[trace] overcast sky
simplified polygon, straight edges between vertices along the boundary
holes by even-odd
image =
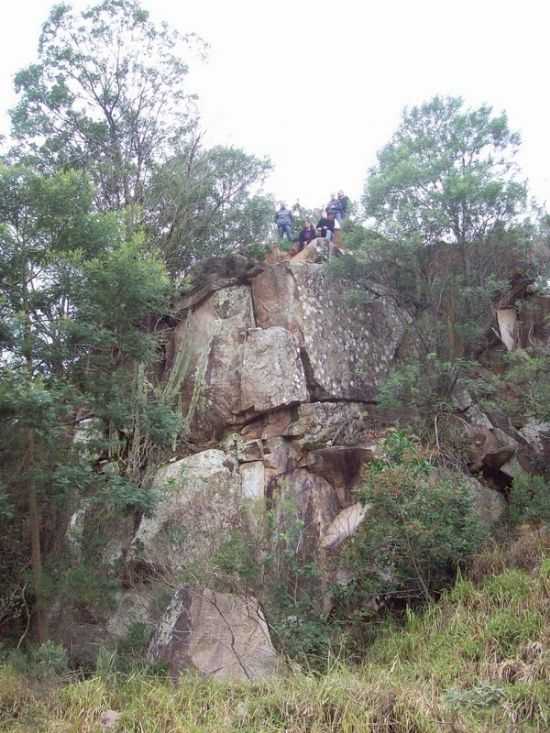
[[[550,96],[548,92],[550,64],[550,2],[543,0],[334,0],[141,0],[156,20],[165,20],[183,32],[196,31],[211,45],[207,64],[194,63],[190,78],[200,97],[199,105],[208,143],[234,144],[256,154],[271,156],[276,171],[265,188],[291,204],[297,196],[307,206],[323,205],[331,192],[342,187],[354,198],[360,197],[367,170],[375,161],[376,151],[387,142],[397,126],[403,106],[423,102],[435,94],[462,95],[470,106],[488,102],[496,112],[507,110],[511,127],[520,131],[523,142],[520,163],[537,200],[550,203]],[[6,110],[14,103],[12,84],[14,72],[34,60],[40,27],[53,3],[49,0],[0,0],[0,132],[8,132]],[[91,3],[77,0],[72,4],[82,9]]]

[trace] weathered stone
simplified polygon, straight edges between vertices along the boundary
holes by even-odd
[[[322,265],[292,263],[269,266],[252,283],[257,325],[263,328],[281,326],[294,334],[302,349],[309,389],[314,399],[328,399],[369,400],[375,396],[376,390],[387,374],[400,341],[411,318],[389,295],[381,293],[369,303],[351,306],[346,297],[349,288],[329,279]]]
[[[288,427],[287,435],[300,438],[304,447],[311,449],[337,445],[343,446],[360,444],[362,439],[368,428],[368,409],[364,404],[349,402],[338,403],[330,402],[318,402],[298,405],[297,411],[297,419]]]
[[[519,446],[517,442],[501,429],[497,428],[488,429],[483,427],[472,427],[467,430],[470,437],[470,450],[471,470],[476,471],[486,468],[493,470],[498,470],[514,456]]]
[[[334,550],[355,533],[366,517],[368,513],[368,506],[357,502],[338,513],[325,532],[321,539],[321,547],[326,550]]]
[[[176,679],[183,670],[194,670],[206,676],[219,679],[250,680],[265,678],[277,671],[277,657],[271,642],[267,625],[256,599],[185,586],[177,590],[149,645],[148,656],[149,661],[162,661],[167,662],[172,679]]]
[[[285,475],[277,477],[269,487],[270,498],[275,509],[276,525],[282,529],[299,519],[302,527],[302,541],[306,554],[312,557],[318,557],[321,540],[333,520],[341,508],[336,494],[332,486],[323,478],[303,469],[297,469]]]
[[[501,340],[509,352],[513,351],[517,348],[519,335],[518,328],[518,316],[515,308],[498,308],[496,311],[496,316]]]
[[[304,370],[295,341],[286,329],[276,327],[265,329],[249,329],[244,346],[241,376],[241,411],[263,412],[308,400]]]
[[[274,326],[282,327],[291,333],[296,339],[299,345],[303,345],[303,335],[301,325],[302,318],[298,300],[297,288],[291,271],[286,264],[267,267],[252,283],[252,294],[257,325],[263,328]]]
[[[251,259],[239,254],[234,254],[217,257],[212,257],[201,262],[187,277],[185,282],[180,283],[178,297],[173,305],[173,311],[177,313],[199,304],[214,292],[250,282],[251,279],[262,271],[262,267],[257,260]]]
[[[151,583],[142,584],[138,583],[131,588],[119,594],[116,601],[116,607],[109,617],[105,625],[105,644],[109,641],[116,642],[126,638],[132,626],[138,624],[144,626],[150,631],[156,626],[170,600],[170,596],[167,597],[167,586],[160,581]]]
[[[493,424],[486,414],[483,412],[477,404],[473,404],[465,410],[464,415],[466,419],[472,426],[490,430],[493,428]]]
[[[242,346],[247,330],[254,326],[254,320],[250,289],[244,286],[236,286],[216,292],[205,300],[194,311],[188,311],[186,319],[175,328],[171,345],[173,352],[171,368],[166,387],[169,392],[180,395],[181,410],[184,417],[188,440],[198,443],[216,442],[226,427],[243,423],[245,416],[241,416],[241,380]]]
[[[242,500],[241,477],[236,461],[222,451],[213,449],[193,455],[161,468],[154,479],[154,487],[161,492],[162,497],[155,509],[153,516],[143,518],[128,551],[127,561],[134,566],[146,568],[150,571],[173,575],[186,568],[204,572],[213,553],[226,538],[228,530],[238,525]]]
[[[242,496],[246,499],[259,499],[264,497],[264,490],[265,476],[264,463],[261,461],[243,463],[240,467],[242,481]]]
[[[492,527],[501,519],[506,508],[506,502],[503,496],[498,492],[483,485],[473,477],[468,477],[466,480],[468,485],[472,492],[475,507],[480,518],[488,527]]]
[[[301,453],[296,442],[283,437],[268,438],[264,442],[264,464],[267,469],[272,469],[274,472],[279,474],[288,472],[297,468],[301,457]]]
[[[360,477],[361,467],[373,459],[373,451],[363,447],[332,447],[312,450],[306,455],[305,465],[310,472],[323,476],[336,489],[342,488],[351,489],[356,485]]]
[[[246,440],[263,439],[267,439],[287,434],[290,425],[292,421],[292,408],[282,408],[263,415],[245,425],[241,430],[241,436]]]
[[[550,465],[550,422],[538,422],[531,419],[525,426],[521,428],[520,433],[527,442],[536,455],[542,465]]]
[[[245,442],[237,449],[237,457],[240,462],[247,462],[261,460],[263,459],[263,446],[261,440],[257,439]]]

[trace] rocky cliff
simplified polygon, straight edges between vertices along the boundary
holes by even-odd
[[[128,588],[120,595],[116,612],[95,620],[61,621],[63,641],[78,650],[124,637],[132,623],[146,623],[156,628],[148,655],[168,662],[172,671],[191,666],[209,674],[254,677],[272,672],[276,660],[263,615],[254,599],[227,595],[232,583],[212,562],[235,530],[258,541],[253,545],[263,552],[293,526],[305,557],[314,560],[325,570],[315,589],[321,607],[330,608],[329,584],[346,580],[338,561],[338,549],[368,516],[368,509],[358,503],[355,493],[363,464],[371,459],[385,430],[399,424],[403,414],[383,412],[376,405],[377,391],[393,365],[413,318],[389,292],[380,291],[362,304],[350,304],[349,286],[330,278],[323,264],[291,261],[259,266],[240,257],[210,262],[191,283],[186,283],[165,334],[166,355],[162,379],[168,392],[177,397],[184,422],[183,435],[154,477],[153,486],[160,498],[153,516],[141,518],[138,527],[123,525],[116,540],[105,547],[104,562],[111,563]],[[474,469],[510,476],[549,448],[544,425],[521,430],[481,412],[465,391],[455,396],[457,417],[471,446]],[[482,515],[491,523],[502,513],[503,496],[472,478],[471,486]]]

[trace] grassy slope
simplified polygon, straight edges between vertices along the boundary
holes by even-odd
[[[61,685],[31,683],[9,666],[0,667],[0,731],[26,732],[100,732],[100,713],[111,708],[124,714],[116,731],[158,733],[286,732],[291,733],[359,732],[414,733],[446,731],[458,733],[536,731],[550,731],[550,558],[531,571],[512,568],[484,577],[478,584],[463,579],[438,603],[419,615],[409,614],[405,627],[386,627],[372,646],[363,667],[352,669],[336,663],[322,676],[298,673],[259,684],[221,684],[186,675],[176,689],[168,682],[140,674],[123,677],[107,676]]]

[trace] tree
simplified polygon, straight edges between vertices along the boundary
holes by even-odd
[[[97,206],[104,210],[142,203],[146,184],[154,164],[165,159],[188,138],[196,122],[192,97],[186,89],[188,67],[181,59],[186,51],[202,44],[194,34],[182,36],[166,27],[154,25],[137,0],[104,0],[79,15],[64,3],[54,6],[42,29],[38,49],[38,62],[19,72],[15,79],[16,91],[22,96],[11,114],[13,135],[17,142],[11,157],[50,173],[63,168],[86,170],[95,185]]]
[[[237,148],[218,146],[203,151],[197,143],[157,168],[146,198],[146,213],[149,232],[163,254],[171,273],[178,274],[184,272],[199,259],[242,248],[266,239],[273,218],[273,203],[271,199],[254,192],[264,181],[272,166],[268,159],[257,157]]]
[[[491,300],[517,269],[531,268],[532,226],[519,216],[525,213],[526,185],[520,180],[514,157],[520,142],[518,134],[510,130],[505,113],[495,116],[488,105],[466,110],[462,99],[436,97],[423,105],[405,110],[401,124],[390,142],[379,152],[377,164],[370,170],[362,201],[377,238],[369,234],[368,257],[370,269],[386,273],[391,279],[390,285],[406,288],[405,299],[425,314],[416,324],[424,324],[426,353],[435,352],[445,360],[454,361],[478,352],[492,323]]]
[[[517,180],[517,169],[513,157],[520,143],[519,135],[509,129],[506,115],[493,116],[491,107],[484,105],[476,109],[465,109],[462,98],[444,98],[435,96],[431,101],[404,111],[401,124],[390,142],[378,153],[378,163],[369,172],[363,199],[367,216],[372,217],[381,232],[392,238],[407,238],[426,244],[442,242],[462,245],[482,239],[498,228],[506,227],[515,222],[526,204],[526,184]]]
[[[144,335],[142,325],[147,314],[164,310],[168,291],[168,279],[162,265],[147,252],[143,238],[127,239],[121,216],[114,213],[100,214],[92,212],[93,187],[82,173],[68,171],[45,177],[25,168],[1,166],[0,171],[0,313],[2,324],[0,363],[0,456],[3,467],[4,497],[13,498],[17,510],[15,520],[28,517],[36,631],[40,642],[47,638],[44,554],[60,544],[78,492],[95,491],[115,502],[122,494],[126,505],[133,506],[143,498],[137,471],[131,472],[132,460],[115,476],[93,474],[88,446],[73,439],[81,416],[94,415],[98,420],[99,448],[115,459],[122,450],[131,451],[128,445],[142,445],[144,436],[154,435],[157,442],[165,437],[164,427],[177,428],[168,411],[149,406],[139,373],[154,357],[154,335]],[[124,449],[120,447],[122,429],[127,439]]]

